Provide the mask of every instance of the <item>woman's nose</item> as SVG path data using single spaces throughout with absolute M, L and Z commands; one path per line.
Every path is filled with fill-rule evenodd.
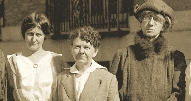
M 82 55 L 84 52 L 84 48 L 82 46 L 79 51 Z
M 149 25 L 154 25 L 155 21 L 154 21 L 153 17 L 151 17 L 149 23 Z
M 32 40 L 34 43 L 37 39 L 37 36 L 35 35 L 33 35 Z

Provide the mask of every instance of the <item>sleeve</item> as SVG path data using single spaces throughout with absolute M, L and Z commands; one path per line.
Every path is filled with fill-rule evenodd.
M 59 74 L 56 78 L 56 84 L 54 90 L 53 88 L 53 92 L 52 101 L 71 101 L 69 100 L 73 101 L 75 100 L 69 99 L 69 97 L 66 92 L 64 86 L 63 88 L 62 80 L 63 82 L 63 78 L 62 78 L 65 73 L 68 73 L 68 70 L 64 70 L 63 72 Z
M 10 57 L 6 63 L 6 67 L 7 81 L 7 100 L 10 101 L 15 101 L 14 94 L 14 87 L 15 89 L 14 85 L 16 85 L 14 83 L 16 78 L 15 65 L 17 64 L 14 63 L 15 61 L 13 57 L 14 56 Z
M 58 75 L 55 80 L 55 84 L 53 85 L 53 89 L 52 93 L 53 93 L 52 97 L 52 101 L 58 101 Z
M 127 56 L 127 49 L 119 49 L 114 55 L 111 65 L 110 69 L 109 67 L 109 72 L 110 72 L 115 75 L 116 75 L 118 82 L 118 88 L 119 90 L 122 86 L 123 82 L 123 65 L 125 60 L 124 60 Z
M 186 84 L 186 92 L 185 101 L 191 101 L 191 74 L 190 69 L 191 63 L 187 66 L 186 73 L 186 78 L 185 76 Z
M 118 88 L 118 84 L 117 80 L 115 76 L 113 76 L 111 80 L 110 87 L 109 88 L 108 97 L 107 101 L 120 101 L 119 97 Z
M 112 61 L 111 67 L 109 69 L 110 72 L 115 75 L 117 74 L 118 69 L 120 66 L 119 67 L 121 60 L 120 62 L 121 58 L 120 51 L 119 49 L 114 55 Z
M 172 58 L 174 61 L 174 69 L 173 78 L 173 82 L 172 82 L 173 84 L 172 93 L 168 100 L 166 101 L 185 101 L 185 89 L 186 85 L 185 76 L 185 70 L 187 66 L 184 54 L 181 52 L 177 50 L 172 53 Z
M 52 63 L 55 68 L 56 71 L 58 75 L 60 73 L 65 69 L 63 68 L 69 68 L 70 66 L 67 62 L 63 61 L 62 56 L 62 55 L 55 53 L 53 53 Z
M 6 70 L 5 65 L 6 61 L 3 53 L 0 51 L 0 83 L 1 81 L 0 86 L 0 90 L 1 94 L 0 92 L 1 96 L 0 94 L 0 99 L 4 101 L 4 100 L 8 99 L 6 98 L 7 96 L 7 92 L 6 88 L 7 90 L 6 79 L 7 79 L 6 76 Z

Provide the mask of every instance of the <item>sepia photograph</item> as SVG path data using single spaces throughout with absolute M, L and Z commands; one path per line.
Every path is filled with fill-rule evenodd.
M 191 101 L 191 0 L 0 0 L 0 101 Z

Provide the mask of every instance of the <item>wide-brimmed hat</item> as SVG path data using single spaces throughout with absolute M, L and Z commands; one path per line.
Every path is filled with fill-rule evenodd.
M 155 12 L 159 13 L 164 16 L 169 16 L 171 20 L 172 25 L 174 22 L 175 14 L 174 10 L 163 1 L 161 0 L 147 0 L 146 2 L 141 5 L 136 5 L 134 11 L 134 17 L 135 15 L 136 19 L 139 19 L 140 15 L 141 12 L 142 14 L 142 11 L 147 10 L 155 11 Z

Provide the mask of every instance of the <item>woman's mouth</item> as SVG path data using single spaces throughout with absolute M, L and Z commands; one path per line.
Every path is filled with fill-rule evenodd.
M 155 30 L 151 29 L 148 29 L 145 31 L 149 32 L 153 32 Z

